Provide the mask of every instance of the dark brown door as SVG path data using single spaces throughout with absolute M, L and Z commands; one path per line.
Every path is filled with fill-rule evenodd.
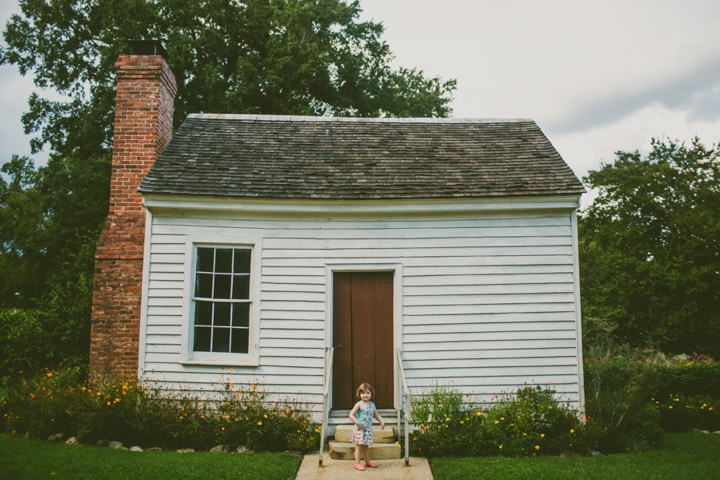
M 334 328 L 333 403 L 333 409 L 350 409 L 358 400 L 355 396 L 355 391 L 362 382 L 370 383 L 375 391 L 375 396 L 372 400 L 378 408 L 394 408 L 393 351 L 393 272 L 349 272 L 347 273 L 334 273 Z

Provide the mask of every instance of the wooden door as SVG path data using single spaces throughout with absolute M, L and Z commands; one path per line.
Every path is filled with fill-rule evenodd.
M 333 332 L 335 349 L 333 371 L 333 409 L 350 409 L 358 400 L 355 396 L 356 390 L 361 383 L 366 382 L 371 384 L 375 391 L 374 402 L 378 408 L 394 408 L 393 341 L 393 272 L 349 272 L 345 273 L 334 273 L 334 321 Z

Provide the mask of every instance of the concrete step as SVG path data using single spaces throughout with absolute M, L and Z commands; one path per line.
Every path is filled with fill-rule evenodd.
M 351 409 L 345 410 L 330 410 L 328 418 L 328 435 L 333 436 L 335 433 L 335 428 L 339 425 L 351 425 L 348 415 Z M 397 409 L 378 409 L 378 413 L 382 416 L 386 423 L 386 429 L 389 427 L 393 427 L 397 428 Z
M 376 444 L 389 444 L 395 442 L 395 430 L 391 427 L 386 426 L 383 431 L 379 426 L 373 426 L 373 442 Z M 337 425 L 334 433 L 335 441 L 342 443 L 352 443 L 352 433 L 358 428 L 353 425 Z
M 399 444 L 393 444 L 375 444 L 369 447 L 370 449 L 370 460 L 378 460 L 399 459 L 401 456 L 401 449 Z M 329 441 L 329 454 L 331 458 L 339 460 L 354 460 L 355 450 L 355 444 L 351 443 L 346 443 L 334 441 Z

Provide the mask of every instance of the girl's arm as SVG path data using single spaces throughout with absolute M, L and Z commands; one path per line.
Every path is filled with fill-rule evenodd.
M 358 403 L 357 402 L 349 414 L 349 418 L 356 426 L 361 427 L 363 427 L 362 426 L 355 416 L 359 409 L 360 408 Z
M 383 430 L 385 426 L 385 422 L 377 410 L 375 410 L 374 417 L 380 422 L 381 430 Z

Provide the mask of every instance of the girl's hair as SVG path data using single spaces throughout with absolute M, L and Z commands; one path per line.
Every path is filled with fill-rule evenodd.
M 371 398 L 374 397 L 374 390 L 372 386 L 368 383 L 362 383 L 358 388 L 356 392 L 356 397 L 361 399 L 361 395 L 365 390 L 369 390 L 371 393 Z

